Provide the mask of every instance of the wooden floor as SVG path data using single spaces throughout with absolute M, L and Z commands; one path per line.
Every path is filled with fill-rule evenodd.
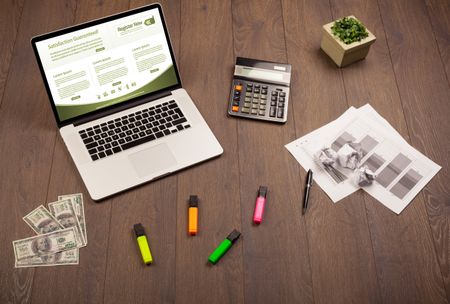
M 143 5 L 146 1 L 1 0 L 0 13 L 0 246 L 0 303 L 356 303 L 450 303 L 450 0 L 398 0 L 210 1 L 172 0 L 162 1 L 184 85 L 225 150 L 221 157 L 97 204 L 91 201 L 58 132 L 30 44 L 32 36 Z M 334 205 L 319 187 L 314 188 L 310 208 L 306 216 L 300 216 L 305 172 L 283 146 L 334 119 L 350 106 L 361 106 L 368 102 L 394 126 L 414 147 L 442 166 L 441 170 L 404 211 L 398 216 L 364 193 L 359 192 Z M 34 235 L 21 218 L 40 204 L 56 200 L 57 194 L 85 193 L 89 245 L 81 251 L 80 265 L 33 269 L 15 269 L 12 241 Z M 225 114 L 236 55 L 292 63 L 293 73 L 288 121 L 284 126 L 230 118 Z M 320 50 L 321 26 L 336 18 L 352 14 L 356 16 L 378 37 L 366 60 L 339 70 Z M 141 264 L 131 229 L 139 221 L 146 227 L 155 261 L 149 268 Z M 207 257 L 215 247 L 235 227 L 244 235 L 215 267 L 207 266 Z M 187 198 L 196 193 L 201 199 L 199 236 L 187 237 Z M 267 185 L 270 191 L 265 220 L 260 227 L 251 224 L 256 190 L 259 185 Z

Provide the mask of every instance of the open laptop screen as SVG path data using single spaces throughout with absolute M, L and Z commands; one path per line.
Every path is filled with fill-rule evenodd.
M 161 11 L 157 4 L 94 21 L 38 37 L 33 38 L 32 43 L 51 98 L 53 103 L 53 109 L 59 123 L 90 113 L 123 103 L 139 96 L 160 91 L 180 84 L 179 78 Z

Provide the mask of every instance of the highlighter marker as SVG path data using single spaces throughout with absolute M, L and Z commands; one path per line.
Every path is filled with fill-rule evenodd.
M 136 236 L 139 248 L 141 252 L 143 260 L 146 265 L 150 265 L 153 261 L 152 257 L 145 232 L 143 227 L 141 223 L 139 223 L 134 225 L 134 229 Z
M 188 218 L 188 231 L 189 235 L 193 236 L 197 234 L 198 232 L 198 197 L 195 195 L 191 195 L 189 199 Z
M 239 231 L 235 230 L 233 230 L 221 244 L 215 249 L 213 253 L 209 256 L 208 261 L 214 265 L 219 261 L 222 257 L 232 246 L 240 236 L 241 235 Z
M 254 213 L 253 217 L 253 221 L 255 224 L 259 224 L 262 222 L 263 216 L 266 200 L 267 191 L 267 187 L 263 186 L 260 186 L 258 193 L 258 195 L 256 199 Z

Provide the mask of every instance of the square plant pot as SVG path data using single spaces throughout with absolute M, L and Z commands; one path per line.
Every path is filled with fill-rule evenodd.
M 343 67 L 360 60 L 365 58 L 369 51 L 371 45 L 375 42 L 376 38 L 367 28 L 368 36 L 360 41 L 353 42 L 349 44 L 346 44 L 333 34 L 331 28 L 334 24 L 334 21 L 323 26 L 323 34 L 321 44 L 321 48 L 339 67 Z M 356 17 L 352 16 L 348 16 L 348 18 L 353 18 L 359 21 Z

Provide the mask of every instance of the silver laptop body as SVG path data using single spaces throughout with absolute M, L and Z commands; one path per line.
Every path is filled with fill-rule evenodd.
M 222 148 L 186 91 L 182 87 L 161 7 L 158 3 L 32 38 L 32 43 L 61 135 L 70 153 L 92 199 L 99 200 L 149 181 L 157 179 L 222 154 Z

